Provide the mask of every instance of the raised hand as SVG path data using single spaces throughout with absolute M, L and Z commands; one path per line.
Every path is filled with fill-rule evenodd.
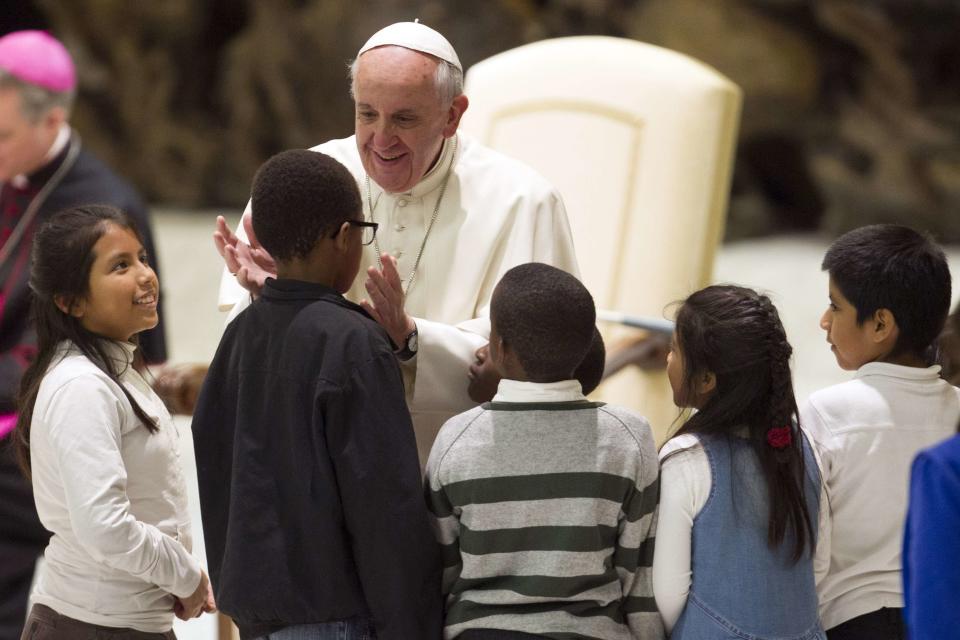
M 245 214 L 241 220 L 250 242 L 243 242 L 230 230 L 222 216 L 217 216 L 217 227 L 213 235 L 215 246 L 222 257 L 229 272 L 236 276 L 238 283 L 253 294 L 258 295 L 266 279 L 276 276 L 276 264 L 268 252 L 260 245 L 253 228 L 250 214 Z
M 414 319 L 404 311 L 404 294 L 396 259 L 387 253 L 381 254 L 382 270 L 372 266 L 367 269 L 368 278 L 364 285 L 370 298 L 360 302 L 361 306 L 385 329 L 397 347 L 402 347 L 406 338 L 416 327 Z
M 213 236 L 216 249 L 222 258 L 227 259 L 226 250 L 227 245 L 235 247 L 239 240 L 237 236 L 231 231 L 223 216 L 217 216 L 216 221 L 216 227 Z M 231 273 L 235 270 L 230 269 Z

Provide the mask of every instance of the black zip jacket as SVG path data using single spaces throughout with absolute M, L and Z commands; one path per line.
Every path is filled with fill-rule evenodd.
M 288 626 L 371 617 L 379 640 L 421 640 L 441 638 L 440 551 L 431 530 L 422 494 L 414 433 L 405 401 L 401 374 L 386 333 L 361 308 L 328 287 L 294 280 L 268 280 L 260 298 L 228 325 L 204 383 L 194 415 L 193 428 L 207 558 L 218 607 L 236 621 L 246 639 Z

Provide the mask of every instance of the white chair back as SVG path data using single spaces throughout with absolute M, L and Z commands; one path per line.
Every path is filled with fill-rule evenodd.
M 709 283 L 715 250 L 722 236 L 741 101 L 740 88 L 715 70 L 687 56 L 649 44 L 611 37 L 585 36 L 542 41 L 501 53 L 471 67 L 466 77 L 466 92 L 471 102 L 461 128 L 485 144 L 531 165 L 557 186 L 566 203 L 583 279 L 599 307 L 642 316 L 663 317 L 666 305 Z M 633 367 L 603 383 L 596 397 L 637 409 L 651 420 L 661 439 L 675 416 L 669 385 L 663 372 L 646 374 Z M 608 350 L 637 330 L 602 326 Z

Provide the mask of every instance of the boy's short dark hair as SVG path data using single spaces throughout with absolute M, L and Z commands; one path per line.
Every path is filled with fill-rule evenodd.
M 288 150 L 275 155 L 261 166 L 254 177 L 251 199 L 253 228 L 259 241 L 275 260 L 286 261 L 307 256 L 325 233 L 332 232 L 348 219 L 355 219 L 362 216 L 362 204 L 355 179 L 341 163 L 327 155 L 309 150 Z
M 542 263 L 527 263 L 513 268 L 506 272 L 495 289 L 491 304 L 491 322 L 504 342 L 516 355 L 528 378 L 533 381 L 548 382 L 570 379 L 590 347 L 595 327 L 596 313 L 592 297 L 585 287 L 573 276 L 557 268 Z
M 822 269 L 827 271 L 835 284 L 857 310 L 857 323 L 861 324 L 881 308 L 890 309 L 901 332 L 891 355 L 907 352 L 923 356 L 943 329 L 949 310 L 951 294 L 951 278 L 944 252 L 929 236 L 902 225 L 883 224 L 862 227 L 844 234 L 831 245 L 822 261 Z
M 586 355 L 574 372 L 573 377 L 580 382 L 583 394 L 586 395 L 595 390 L 601 381 L 604 373 L 606 355 L 604 342 L 599 330 L 594 327 L 593 336 Z

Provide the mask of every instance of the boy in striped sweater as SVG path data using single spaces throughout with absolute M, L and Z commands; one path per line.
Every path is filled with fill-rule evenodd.
M 462 640 L 663 638 L 663 629 L 652 594 L 651 571 L 658 499 L 658 460 L 650 427 L 644 418 L 626 409 L 587 401 L 572 374 L 591 346 L 596 313 L 589 291 L 571 275 L 544 264 L 530 263 L 510 269 L 498 284 L 491 303 L 490 357 L 503 378 L 492 401 L 450 419 L 439 432 L 427 465 L 427 499 L 444 552 L 445 638 Z

